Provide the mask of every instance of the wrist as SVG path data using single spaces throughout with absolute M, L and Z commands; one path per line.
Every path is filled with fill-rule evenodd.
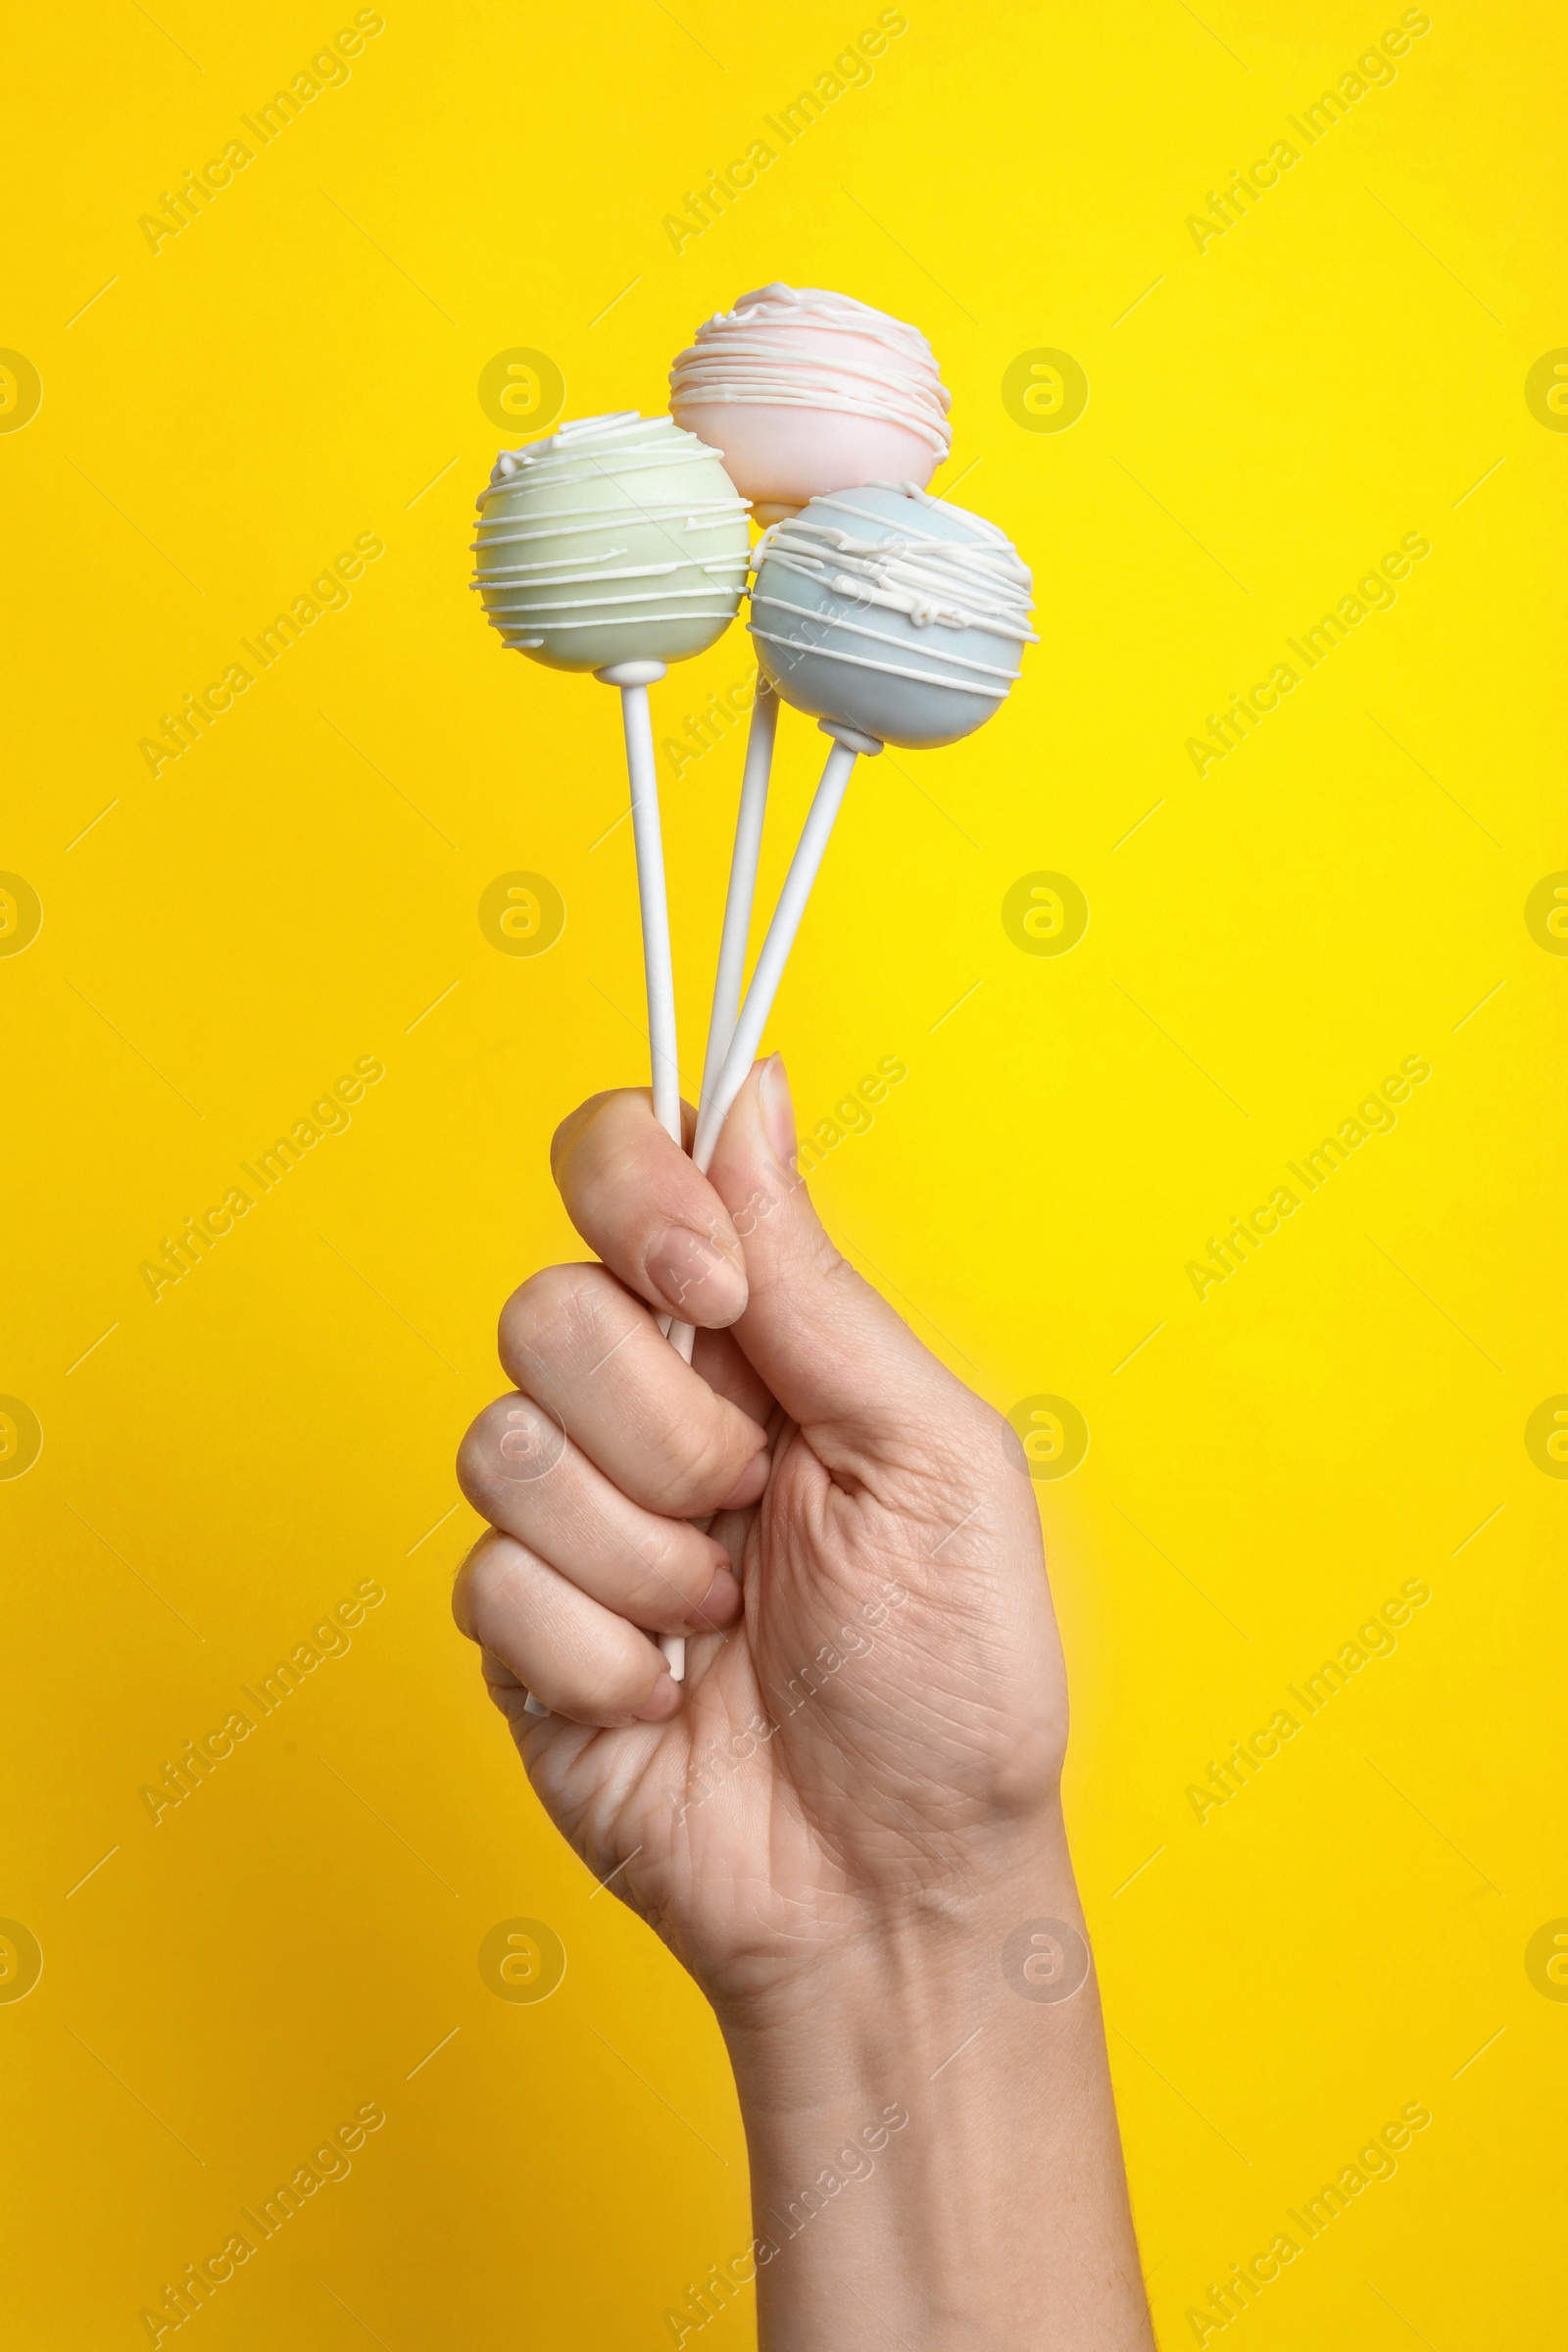
M 1054 1803 L 956 1883 L 910 1888 L 864 1903 L 853 1928 L 798 1963 L 744 1990 L 722 1993 L 715 2004 L 744 2108 L 763 2115 L 843 2103 L 853 2089 L 882 2087 L 890 2070 L 933 2074 L 961 2038 L 998 2007 L 997 1995 L 1009 1991 L 1007 1973 L 1030 1967 L 1024 1984 L 1054 1964 L 1054 1951 L 1009 1951 L 1007 1939 L 1030 1921 L 1059 1920 L 1070 1933 L 1056 1940 L 1064 1970 L 1087 1965 L 1087 1943 L 1059 1805 Z
M 752 2165 L 756 2273 L 763 2352 L 798 2352 L 888 2330 L 925 2352 L 979 2343 L 1143 2346 L 1149 2342 L 1119 2171 L 1098 1996 L 1058 1810 L 1052 1810 L 994 1871 L 972 1876 L 961 1890 L 886 1907 L 858 1938 L 720 2019 L 736 2076 Z M 1095 2163 L 1110 2168 L 1102 2207 L 1110 2223 L 1052 2255 L 1049 2241 Z M 1078 2328 L 1078 2313 L 1111 2309 L 1115 2331 L 1098 2335 Z M 844 2327 L 861 2302 L 883 2325 Z

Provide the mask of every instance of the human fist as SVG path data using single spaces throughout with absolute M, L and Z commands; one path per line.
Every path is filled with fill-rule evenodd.
M 500 1317 L 500 1358 L 516 1388 L 477 1417 L 459 1454 L 463 1492 L 492 1525 L 460 1570 L 454 1604 L 544 1805 L 590 1868 L 662 1934 L 721 2012 L 784 1996 L 824 1960 L 900 1921 L 958 1912 L 1009 1878 L 1055 1803 L 1067 1726 L 1064 1681 L 1028 1466 L 1006 1423 L 944 1368 L 829 1243 L 797 1171 L 789 1093 L 777 1058 L 751 1073 L 706 1178 L 659 1127 L 642 1093 L 594 1097 L 556 1135 L 552 1163 L 570 1217 L 601 1262 L 545 1268 L 514 1293 Z M 672 1681 L 654 1635 L 688 1634 L 686 1682 Z M 700 1327 L 690 1367 L 662 1334 L 672 1315 Z

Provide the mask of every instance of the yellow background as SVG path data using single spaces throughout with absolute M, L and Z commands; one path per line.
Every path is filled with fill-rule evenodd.
M 498 441 L 475 385 L 497 352 L 536 347 L 563 370 L 568 415 L 662 403 L 666 365 L 702 318 L 770 276 L 844 288 L 922 324 L 953 388 L 957 494 L 1005 526 L 1036 570 L 1040 642 L 1009 706 L 967 746 L 861 766 L 773 1021 L 806 1128 L 889 1054 L 910 1074 L 814 1180 L 825 1217 L 941 1352 L 1000 1406 L 1058 1393 L 1088 1419 L 1087 1459 L 1041 1494 L 1074 1685 L 1071 1825 L 1103 1984 L 1136 2206 L 1161 2336 L 1412 2100 L 1434 2123 L 1237 2325 L 1272 2347 L 1545 2342 L 1563 2308 L 1556 2148 L 1568 2014 L 1526 1975 L 1530 1936 L 1568 1909 L 1561 1846 L 1561 1525 L 1568 1493 L 1526 1453 L 1526 1417 L 1568 1384 L 1560 1312 L 1561 960 L 1526 930 L 1527 892 L 1567 861 L 1552 610 L 1568 445 L 1526 407 L 1526 370 L 1564 342 L 1561 22 L 1549 7 L 1434 0 L 1431 30 L 1238 225 L 1200 252 L 1184 221 L 1399 18 L 1372 4 L 991 8 L 910 0 L 907 31 L 713 224 L 677 254 L 661 220 L 823 71 L 877 11 L 624 0 L 585 17 L 387 0 L 384 32 L 183 233 L 151 252 L 137 220 L 307 64 L 352 10 L 106 0 L 13 28 L 2 342 L 40 371 L 42 409 L 0 445 L 10 678 L 1 862 L 39 892 L 43 930 L 1 967 L 9 1141 L 1 1387 L 38 1414 L 42 1456 L 1 1492 L 9 1830 L 0 1909 L 39 1938 L 43 1978 L 1 2015 L 7 2340 L 70 2352 L 148 2340 L 137 2315 L 368 2100 L 388 2122 L 202 2313 L 218 2346 L 660 2345 L 688 2282 L 747 2242 L 744 2148 L 717 2035 L 695 1990 L 547 1828 L 446 1611 L 471 1525 L 450 1468 L 465 1422 L 496 1387 L 494 1312 L 523 1272 L 574 1248 L 546 1174 L 551 1128 L 586 1091 L 644 1077 L 631 840 L 612 697 L 503 656 L 466 591 L 472 501 Z M 687 1093 L 694 1091 L 740 762 L 738 738 L 664 777 Z M 1247 1267 L 1199 1302 L 1185 1265 L 1409 1054 L 1433 1077 Z M 1198 777 L 1184 744 L 1410 530 L 1434 552 L 1242 748 Z M 153 778 L 137 744 L 364 531 L 387 552 L 200 743 Z M 1186 1789 L 1412 1576 L 1433 1601 L 1233 1802 L 1199 1824 Z M 386 1078 L 194 1271 L 153 1302 L 137 1268 L 365 1054 Z M 185 1803 L 154 1824 L 138 1792 L 368 1577 L 387 1599 Z M 1024 956 L 1001 927 L 1004 894 L 1035 868 L 1073 876 L 1093 913 L 1070 955 Z M 517 867 L 552 878 L 568 917 L 549 955 L 506 957 L 479 931 L 480 893 Z M 541 2006 L 494 1998 L 475 1955 L 512 1916 L 551 1924 L 569 1966 Z M 1006 367 L 1039 346 L 1072 353 L 1092 394 L 1070 430 L 1024 431 L 1000 397 Z M 775 886 L 823 746 L 787 713 L 764 882 Z M 751 670 L 740 631 L 654 692 L 659 736 Z

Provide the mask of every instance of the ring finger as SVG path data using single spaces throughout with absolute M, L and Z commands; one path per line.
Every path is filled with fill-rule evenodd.
M 723 1545 L 684 1520 L 661 1517 L 628 1498 L 571 1442 L 553 1415 L 530 1397 L 515 1394 L 497 1399 L 471 1424 L 458 1456 L 459 1481 L 466 1497 L 494 1526 L 519 1541 L 589 1595 L 638 1626 L 664 1632 L 717 1630 L 738 1616 L 742 1597 Z

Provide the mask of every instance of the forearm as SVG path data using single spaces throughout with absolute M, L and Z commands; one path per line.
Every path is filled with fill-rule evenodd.
M 1152 2343 L 1139 2273 L 1093 1970 L 1079 1983 L 1085 1948 L 1038 1922 L 1084 1930 L 1058 1817 L 1028 1847 L 1005 1885 L 936 1916 L 879 1934 L 773 2012 L 726 2025 L 751 2152 L 760 2328 L 763 2352 L 826 2352 L 849 2341 L 930 2352 L 997 2346 L 999 2352 L 1142 2352 Z

